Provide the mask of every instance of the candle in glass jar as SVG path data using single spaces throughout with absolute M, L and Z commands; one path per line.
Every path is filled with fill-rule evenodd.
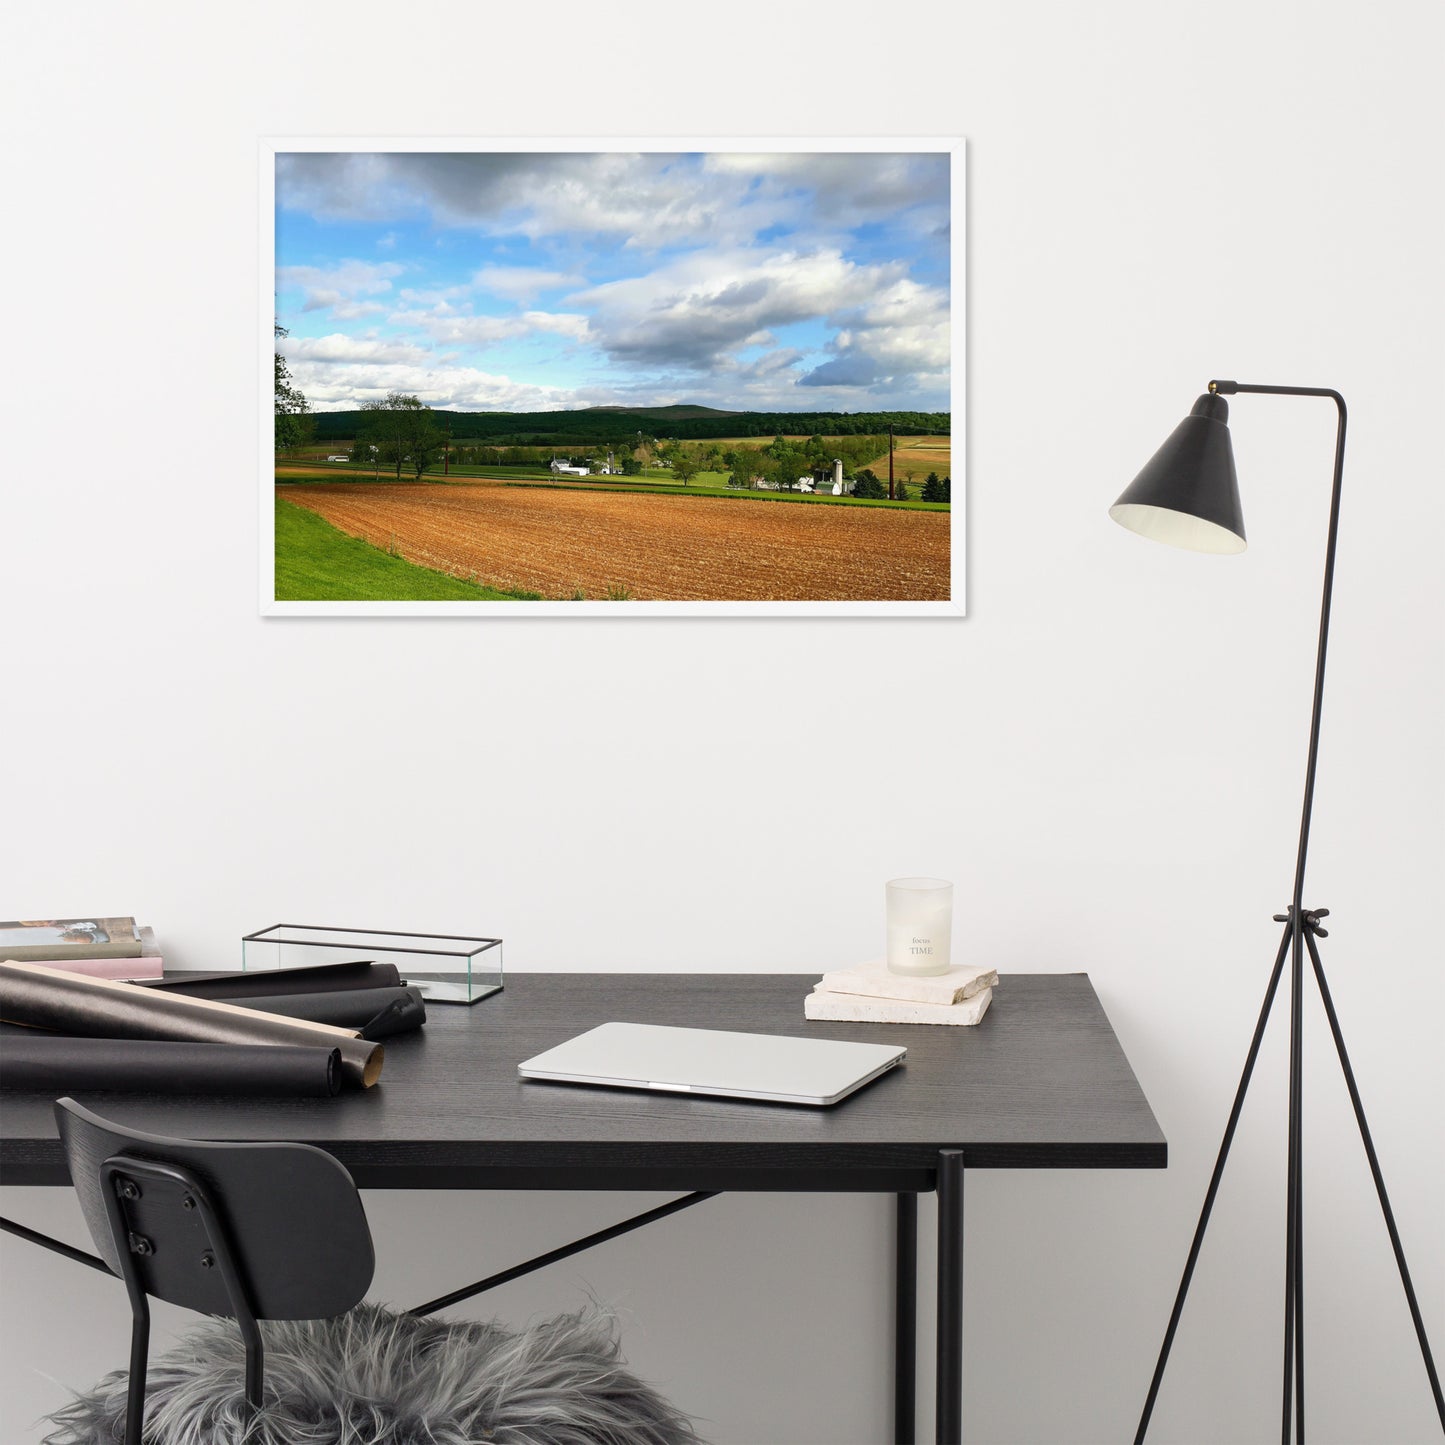
M 950 968 L 953 886 L 951 882 L 934 878 L 911 877 L 890 880 L 886 886 L 887 912 L 886 960 L 889 970 L 900 975 L 927 976 L 945 973 Z

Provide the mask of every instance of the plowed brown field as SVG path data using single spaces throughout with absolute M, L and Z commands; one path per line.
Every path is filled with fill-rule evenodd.
M 535 591 L 551 598 L 570 598 L 580 589 L 591 600 L 619 588 L 636 600 L 948 600 L 950 575 L 950 534 L 948 513 L 727 498 L 691 498 L 485 484 L 345 484 L 284 487 L 279 495 L 318 514 L 334 526 L 422 565 L 501 588 Z

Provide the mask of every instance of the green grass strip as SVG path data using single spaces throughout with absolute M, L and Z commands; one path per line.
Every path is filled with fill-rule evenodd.
M 538 593 L 493 589 L 408 562 L 366 542 L 343 533 L 315 513 L 278 497 L 275 504 L 275 598 L 279 601 L 491 601 L 542 600 Z

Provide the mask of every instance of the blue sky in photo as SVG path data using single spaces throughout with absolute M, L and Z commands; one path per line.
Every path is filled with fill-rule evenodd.
M 292 153 L 276 158 L 276 315 L 291 334 L 279 344 L 297 383 L 317 410 L 352 408 L 397 389 L 437 407 L 472 410 L 521 410 L 689 402 L 733 410 L 949 410 L 949 157 L 938 153 L 684 154 L 448 152 Z

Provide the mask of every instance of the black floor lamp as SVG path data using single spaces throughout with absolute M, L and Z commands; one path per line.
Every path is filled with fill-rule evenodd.
M 1109 511 L 1114 520 L 1145 537 L 1192 550 L 1222 554 L 1243 552 L 1246 544 L 1224 395 L 1246 393 L 1330 398 L 1337 408 L 1338 424 L 1303 807 L 1291 904 L 1276 920 L 1284 930 L 1135 1437 L 1138 1445 L 1144 1440 L 1286 958 L 1291 960 L 1291 1028 L 1288 1139 L 1282 1443 L 1304 1442 L 1304 1377 L 1301 1130 L 1302 1080 L 1302 1001 L 1305 953 L 1309 957 L 1354 1110 L 1442 1426 L 1445 1431 L 1445 1401 L 1376 1154 L 1321 961 L 1317 939 L 1328 936 L 1319 923 L 1330 910 L 1302 905 L 1317 758 L 1343 468 L 1347 408 L 1339 392 L 1322 388 L 1252 385 L 1216 380 Z

